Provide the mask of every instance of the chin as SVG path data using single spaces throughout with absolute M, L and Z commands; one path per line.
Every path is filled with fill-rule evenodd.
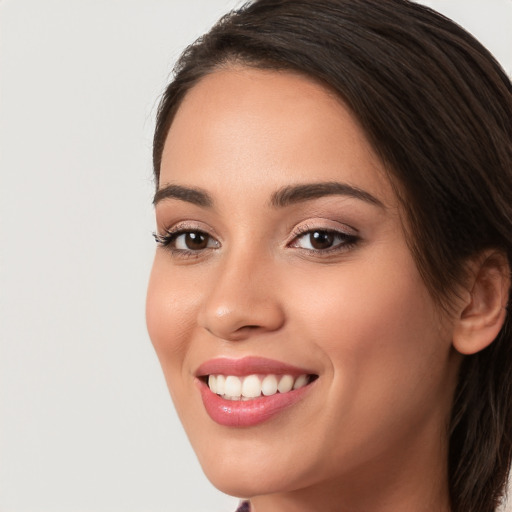
M 301 464 L 302 467 L 298 467 L 296 462 L 287 463 L 277 458 L 275 453 L 261 453 L 266 451 L 264 447 L 259 450 L 254 445 L 247 450 L 231 448 L 226 455 L 213 454 L 209 453 L 206 457 L 199 455 L 199 461 L 206 476 L 211 483 L 223 493 L 240 498 L 249 498 L 257 496 L 291 491 L 311 485 L 313 476 L 305 473 L 306 463 Z M 254 451 L 260 451 L 259 456 Z
M 217 468 L 212 474 L 205 473 L 210 482 L 219 490 L 225 494 L 239 498 L 251 498 L 256 496 L 272 494 L 285 491 L 282 475 L 273 477 L 262 477 L 261 473 L 254 473 L 250 471 L 237 472 L 236 476 L 232 471 L 221 475 Z
M 270 464 L 255 464 L 254 458 L 246 454 L 247 458 L 243 456 L 234 456 L 232 453 L 227 456 L 218 456 L 210 457 L 206 460 L 200 456 L 199 461 L 204 472 L 209 481 L 218 489 L 222 492 L 231 496 L 248 498 L 257 495 L 273 493 L 279 490 L 277 487 L 282 481 L 274 475 Z

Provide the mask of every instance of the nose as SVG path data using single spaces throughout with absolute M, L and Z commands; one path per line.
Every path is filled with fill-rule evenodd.
M 212 270 L 216 276 L 211 281 L 210 289 L 199 311 L 198 324 L 219 339 L 233 341 L 241 341 L 257 334 L 262 334 L 276 331 L 282 327 L 285 321 L 285 314 L 278 296 L 278 291 L 269 266 L 261 262 L 249 262 L 247 258 L 240 258 L 236 261 L 230 260 Z

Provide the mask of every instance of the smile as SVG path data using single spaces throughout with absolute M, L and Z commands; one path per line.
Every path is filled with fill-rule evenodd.
M 204 364 L 196 371 L 196 379 L 205 409 L 212 420 L 221 425 L 231 427 L 245 427 L 254 426 L 264 422 L 302 400 L 317 379 L 318 375 L 280 362 L 261 358 L 249 357 L 238 360 L 226 359 L 215 359 Z
M 314 376 L 303 374 L 297 377 L 290 375 L 274 375 L 276 374 L 262 375 L 253 374 L 244 377 L 240 377 L 233 375 L 226 376 L 221 374 L 215 375 L 208 375 L 208 386 L 211 391 L 216 394 L 227 400 L 251 400 L 263 396 L 271 396 L 277 393 L 286 393 L 292 390 L 301 388 L 307 385 Z

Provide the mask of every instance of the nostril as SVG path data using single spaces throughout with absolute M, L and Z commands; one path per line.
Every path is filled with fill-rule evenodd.
M 241 298 L 238 293 L 236 302 L 232 297 L 235 293 L 227 288 L 227 283 L 215 290 L 214 294 L 207 298 L 199 313 L 198 324 L 212 335 L 225 340 L 242 341 L 247 337 L 268 331 L 274 331 L 280 328 L 284 323 L 284 313 L 279 303 L 269 300 L 267 296 L 262 297 L 251 295 L 247 298 L 244 294 Z

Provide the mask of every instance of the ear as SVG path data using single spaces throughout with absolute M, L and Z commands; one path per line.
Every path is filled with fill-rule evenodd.
M 505 321 L 510 284 L 510 269 L 506 255 L 502 251 L 487 250 L 469 264 L 470 276 L 467 283 L 467 293 L 455 325 L 453 336 L 453 346 L 459 352 L 466 355 L 475 354 L 490 345 L 498 335 Z

